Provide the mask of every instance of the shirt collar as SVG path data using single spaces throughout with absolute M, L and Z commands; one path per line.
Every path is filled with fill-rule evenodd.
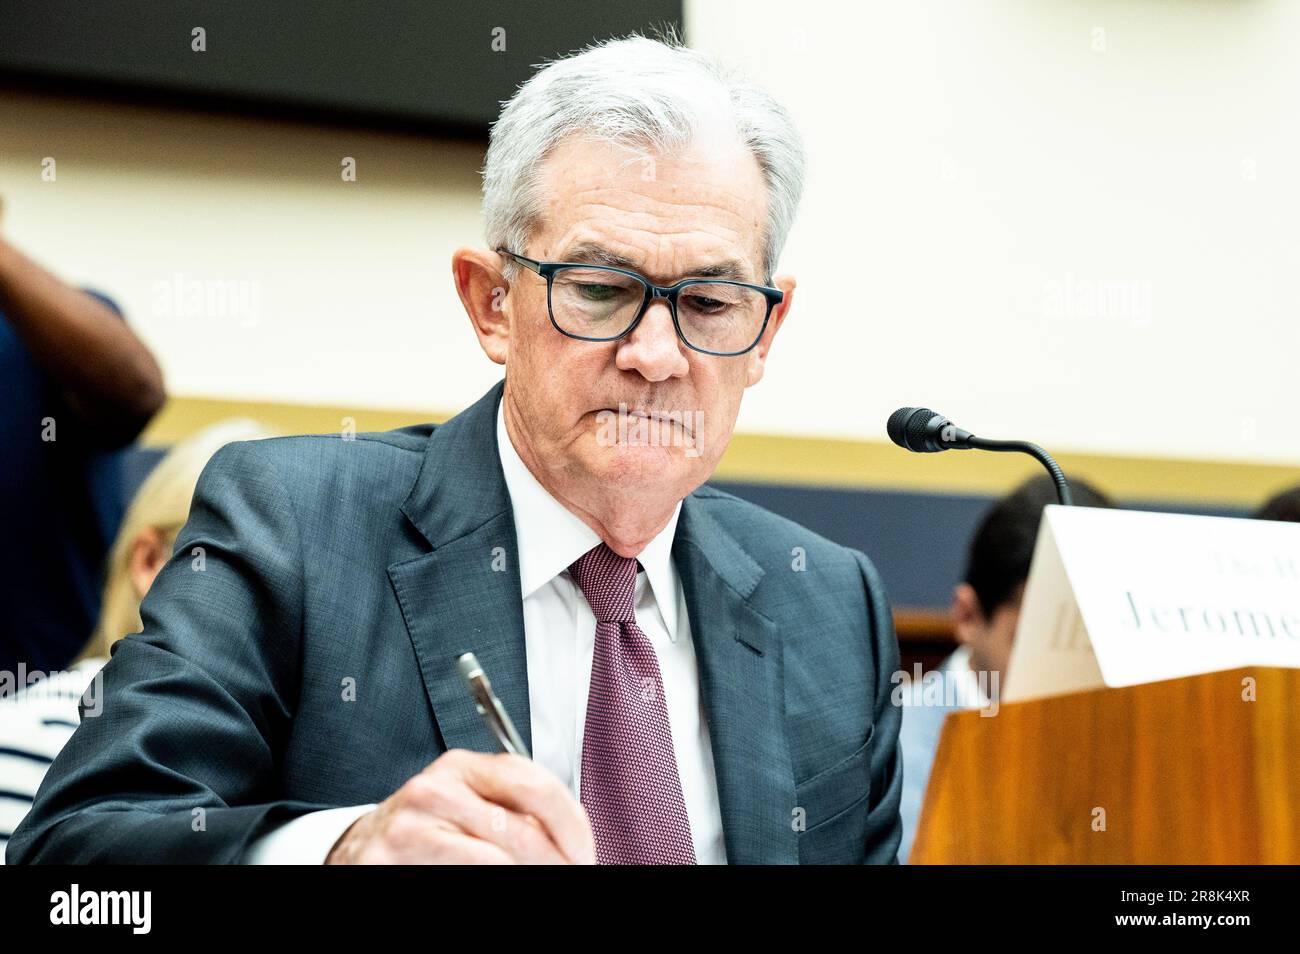
M 522 598 L 526 599 L 568 568 L 572 563 L 602 541 L 595 531 L 548 493 L 524 463 L 510 440 L 505 424 L 502 401 L 498 404 L 496 426 L 497 447 L 511 504 L 516 533 Z M 679 500 L 668 523 L 647 545 L 637 557 L 643 568 L 669 635 L 675 642 L 677 631 L 677 598 L 671 551 L 681 507 Z

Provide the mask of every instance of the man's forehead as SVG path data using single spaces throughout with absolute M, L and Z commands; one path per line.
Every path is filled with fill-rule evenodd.
M 670 202 L 675 195 L 719 194 L 729 202 L 750 204 L 756 192 L 765 194 L 765 183 L 756 159 L 738 140 L 723 147 L 708 149 L 697 143 L 665 152 L 657 151 L 651 147 L 590 140 L 575 135 L 564 140 L 551 151 L 543 164 L 543 177 L 556 192 L 571 195 L 610 189 L 630 189 Z
M 645 269 L 661 269 L 707 277 L 753 280 L 761 266 L 761 251 L 766 223 L 767 194 L 765 181 L 753 155 L 741 145 L 712 155 L 692 148 L 680 155 L 664 156 L 616 144 L 570 139 L 561 144 L 548 158 L 541 185 L 546 193 L 540 232 L 550 234 L 546 252 L 552 259 L 627 268 L 659 279 Z

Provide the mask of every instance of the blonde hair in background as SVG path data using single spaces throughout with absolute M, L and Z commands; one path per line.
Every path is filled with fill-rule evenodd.
M 128 565 L 133 541 L 143 532 L 152 528 L 160 534 L 169 550 L 187 519 L 194 491 L 200 475 L 209 460 L 224 445 L 233 442 L 262 439 L 273 435 L 252 419 L 233 418 L 218 422 L 175 444 L 147 476 L 132 500 L 110 552 L 100 614 L 95 631 L 76 661 L 108 656 L 112 645 L 124 636 L 141 630 L 140 601 L 133 585 Z

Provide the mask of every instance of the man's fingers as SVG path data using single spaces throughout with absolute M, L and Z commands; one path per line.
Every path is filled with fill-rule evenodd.
M 400 863 L 470 864 L 489 864 L 504 865 L 515 864 L 515 858 L 498 846 L 453 829 L 426 822 L 423 837 L 411 838 L 395 851 L 395 862 Z
M 454 767 L 468 786 L 486 800 L 535 818 L 567 859 L 573 863 L 586 864 L 595 863 L 595 847 L 588 819 L 582 807 L 555 775 L 536 763 L 517 755 L 505 754 L 489 755 L 465 752 L 454 762 Z
M 414 792 L 414 806 L 459 828 L 463 833 L 497 846 L 517 862 L 529 864 L 564 864 L 569 860 L 540 824 L 531 817 L 484 799 L 457 774 L 442 773 L 441 778 L 430 775 Z

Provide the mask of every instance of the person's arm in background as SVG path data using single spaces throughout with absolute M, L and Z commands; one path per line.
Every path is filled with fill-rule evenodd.
M 162 373 L 152 354 L 121 319 L 108 306 L 90 294 L 71 287 L 20 252 L 0 234 L 0 311 L 49 378 L 64 392 L 67 403 L 102 449 L 114 449 L 132 441 L 161 407 L 165 398 Z

